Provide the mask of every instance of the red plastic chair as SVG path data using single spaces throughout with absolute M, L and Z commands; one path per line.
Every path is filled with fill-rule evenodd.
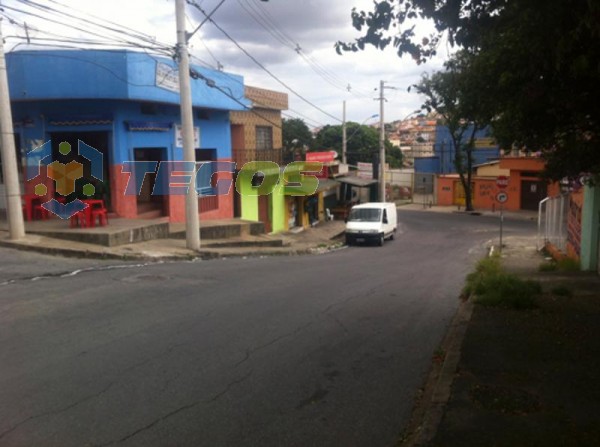
M 106 208 L 102 207 L 103 208 L 92 208 L 91 215 L 91 226 L 94 226 L 97 221 L 99 226 L 104 226 L 108 224 L 108 222 L 107 212 Z
M 76 227 L 83 227 L 87 226 L 86 210 L 82 210 L 70 217 L 70 226 L 71 228 Z

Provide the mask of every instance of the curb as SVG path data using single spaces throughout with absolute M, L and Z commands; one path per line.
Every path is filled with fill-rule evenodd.
M 13 249 L 50 255 L 78 258 L 109 260 L 158 262 L 171 261 L 187 261 L 195 259 L 210 260 L 232 258 L 276 256 L 290 256 L 320 254 L 319 247 L 300 248 L 284 250 L 278 252 L 274 251 L 249 250 L 245 251 L 225 253 L 217 251 L 205 250 L 201 250 L 195 254 L 170 255 L 152 256 L 138 253 L 120 254 L 109 252 L 102 252 L 68 248 L 51 247 L 47 247 L 39 245 L 30 245 L 4 240 L 0 240 L 0 247 L 4 247 Z M 322 248 L 324 252 L 333 251 L 332 245 Z
M 50 247 L 38 246 L 22 244 L 18 242 L 11 242 L 0 240 L 0 246 L 23 251 L 34 252 L 51 255 L 58 255 L 68 257 L 98 259 L 132 260 L 149 259 L 154 259 L 150 257 L 144 257 L 133 255 L 120 255 L 112 253 L 107 253 L 65 248 Z
M 460 358 L 462 345 L 473 311 L 474 306 L 470 298 L 467 301 L 462 301 L 453 318 L 447 333 L 439 348 L 445 353 L 444 359 L 441 365 L 433 364 L 427 378 L 421 395 L 417 397 L 417 401 L 404 435 L 398 444 L 409 447 L 426 445 L 435 437 L 443 416 L 445 407 L 449 400 L 452 386 Z

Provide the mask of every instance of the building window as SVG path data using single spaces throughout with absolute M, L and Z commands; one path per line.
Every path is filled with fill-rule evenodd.
M 210 114 L 208 110 L 204 109 L 198 109 L 196 112 L 197 119 L 202 120 L 210 120 Z
M 141 103 L 140 106 L 140 112 L 145 115 L 158 115 L 159 113 L 158 104 L 152 103 Z
M 215 171 L 216 151 L 215 149 L 195 149 L 196 163 L 211 162 L 208 164 L 204 164 L 199 169 L 196 175 L 196 190 L 199 195 L 204 196 L 210 196 L 215 194 L 213 182 L 214 180 L 212 177 Z
M 264 126 L 256 126 L 256 150 L 268 150 L 273 149 L 273 136 L 272 127 Z

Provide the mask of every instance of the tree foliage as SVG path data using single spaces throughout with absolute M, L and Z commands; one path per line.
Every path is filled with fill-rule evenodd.
M 282 136 L 284 148 L 290 150 L 294 148 L 301 148 L 305 146 L 311 149 L 313 142 L 313 135 L 309 128 L 303 120 L 299 118 L 282 119 Z
M 457 63 L 472 89 L 479 89 L 485 93 L 480 102 L 472 104 L 478 115 L 493 124 L 494 134 L 506 149 L 514 146 L 535 151 L 542 150 L 547 161 L 547 175 L 554 180 L 566 176 L 577 177 L 583 172 L 600 173 L 599 131 L 600 105 L 596 91 L 600 78 L 600 3 L 596 0 L 582 0 L 575 2 L 560 0 L 384 0 L 375 2 L 372 12 L 352 10 L 353 26 L 363 34 L 352 43 L 337 42 L 337 52 L 363 50 L 367 44 L 382 49 L 393 44 L 399 56 L 409 54 L 418 62 L 424 62 L 434 54 L 443 34 L 447 35 L 450 42 L 461 50 L 450 63 Z M 416 19 L 428 19 L 436 26 L 432 35 L 418 36 L 414 25 Z
M 379 130 L 367 125 L 360 125 L 355 122 L 346 122 L 347 144 L 347 160 L 350 165 L 356 165 L 357 162 L 374 162 L 379 152 Z M 326 125 L 316 134 L 314 147 L 316 151 L 334 150 L 338 153 L 340 160 L 342 155 L 343 136 L 342 138 L 343 129 L 341 125 Z M 401 167 L 402 159 L 402 155 L 399 149 L 394 147 L 386 137 L 385 144 L 386 148 L 387 160 L 391 167 Z

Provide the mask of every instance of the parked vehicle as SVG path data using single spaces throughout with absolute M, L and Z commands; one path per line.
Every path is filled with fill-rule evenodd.
M 397 229 L 397 211 L 394 203 L 380 202 L 375 202 L 356 205 L 352 208 L 346 221 L 345 239 L 348 246 L 354 243 L 369 242 L 373 241 L 382 246 L 386 238 L 392 240 Z

